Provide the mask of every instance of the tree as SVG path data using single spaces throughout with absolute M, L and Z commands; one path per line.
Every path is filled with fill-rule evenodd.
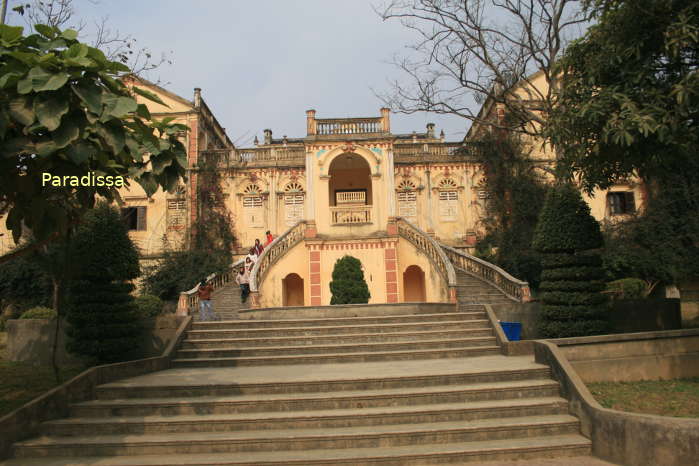
M 534 287 L 538 287 L 540 271 L 540 260 L 537 253 L 531 247 L 532 239 L 547 188 L 540 174 L 535 170 L 536 164 L 530 157 L 521 141 L 512 134 L 501 132 L 487 132 L 472 142 L 473 153 L 483 168 L 485 176 L 485 190 L 488 196 L 483 222 L 487 235 L 478 243 L 476 248 L 484 258 L 502 267 L 517 277 L 526 280 Z
M 538 136 L 556 103 L 555 89 L 559 86 L 559 77 L 554 67 L 564 50 L 569 39 L 579 34 L 589 19 L 579 8 L 579 0 L 533 0 L 523 1 L 501 0 L 474 0 L 454 1 L 432 0 L 393 0 L 379 12 L 384 20 L 395 19 L 418 34 L 421 40 L 411 47 L 417 58 L 411 56 L 396 60 L 395 64 L 407 75 L 409 83 L 404 85 L 396 81 L 391 92 L 381 97 L 393 110 L 401 113 L 428 112 L 457 115 L 479 125 Z M 481 113 L 473 110 L 474 103 L 503 106 L 508 118 L 507 124 L 491 117 L 488 111 Z M 533 86 L 533 75 L 537 70 L 543 74 L 547 86 Z
M 138 356 L 140 331 L 141 327 L 137 310 L 132 295 L 133 285 L 127 281 L 139 276 L 138 252 L 131 241 L 118 209 L 102 204 L 88 213 L 72 239 L 70 248 L 73 259 L 81 263 L 71 287 L 70 305 L 67 319 L 70 324 L 68 331 L 68 351 L 88 357 L 96 363 L 108 363 L 127 360 Z
M 23 36 L 23 28 L 0 25 L 0 152 L 0 212 L 7 211 L 7 225 L 17 243 L 25 226 L 37 241 L 31 247 L 35 249 L 64 234 L 93 206 L 97 197 L 112 201 L 117 198 L 120 180 L 127 184 L 130 178 L 139 183 L 150 196 L 159 186 L 170 191 L 184 175 L 187 161 L 185 148 L 178 138 L 187 127 L 171 123 L 172 119 L 153 120 L 146 106 L 135 101 L 134 93 L 163 104 L 154 94 L 136 87 L 130 89 L 119 78 L 130 71 L 125 65 L 108 60 L 102 52 L 79 42 L 76 32 L 37 24 L 38 34 Z M 0 258 L 1 263 L 26 251 L 20 250 Z M 60 178 L 46 178 L 47 174 Z
M 332 295 L 330 304 L 353 304 L 368 303 L 370 296 L 367 284 L 365 280 L 360 261 L 352 256 L 347 255 L 336 261 L 332 274 L 332 280 L 329 285 Z
M 599 225 L 590 214 L 590 210 L 577 189 L 569 185 L 557 185 L 550 190 L 543 206 L 533 241 L 533 247 L 542 253 L 542 271 L 540 288 L 542 305 L 539 326 L 541 337 L 552 338 L 590 335 L 603 333 L 607 330 L 606 307 L 606 296 L 600 293 L 605 287 L 598 249 L 602 246 L 603 240 Z
M 687 181 L 694 183 L 699 172 L 696 158 L 699 148 L 699 2 L 679 0 L 598 0 L 589 2 L 589 12 L 599 21 L 583 37 L 568 48 L 557 69 L 562 73 L 559 106 L 552 114 L 546 133 L 558 148 L 568 172 L 577 174 L 585 190 L 608 187 L 621 177 L 638 174 L 646 181 L 673 178 L 667 185 L 674 185 L 682 173 Z

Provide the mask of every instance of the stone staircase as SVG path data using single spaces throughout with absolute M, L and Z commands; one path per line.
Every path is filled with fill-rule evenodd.
M 294 320 L 246 320 L 194 323 L 177 354 L 171 369 L 97 386 L 97 399 L 72 405 L 69 418 L 43 423 L 43 436 L 14 444 L 15 457 L 5 465 L 266 465 L 410 465 L 590 455 L 590 441 L 579 434 L 579 420 L 568 414 L 568 402 L 560 397 L 558 384 L 550 378 L 550 368 L 535 363 L 531 356 L 508 357 L 501 355 L 482 305 L 462 304 L 459 310 L 436 313 L 427 311 L 406 315 L 391 315 L 390 307 L 364 306 L 351 314 L 336 312 L 331 308 L 306 309 Z
M 250 300 L 242 304 L 240 297 L 240 288 L 235 282 L 231 282 L 220 288 L 215 290 L 212 296 L 212 304 L 214 312 L 220 317 L 222 321 L 238 319 L 238 310 L 250 309 Z M 196 322 L 200 319 L 198 310 L 192 313 L 193 318 Z
M 457 296 L 459 305 L 480 304 L 513 304 L 515 301 L 507 297 L 504 293 L 488 283 L 477 278 L 465 271 L 455 267 L 457 282 Z

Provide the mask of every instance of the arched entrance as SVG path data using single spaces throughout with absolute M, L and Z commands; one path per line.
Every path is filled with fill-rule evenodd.
M 372 187 L 371 173 L 369 164 L 363 157 L 355 153 L 344 153 L 334 158 L 329 167 L 329 204 L 331 212 L 331 224 L 371 223 Z
M 297 273 L 290 273 L 282 280 L 283 306 L 304 306 L 304 283 L 302 278 Z
M 417 265 L 411 265 L 403 272 L 403 279 L 404 301 L 407 302 L 426 302 L 424 271 Z

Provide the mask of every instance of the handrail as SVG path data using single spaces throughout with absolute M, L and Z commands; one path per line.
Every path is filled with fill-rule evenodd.
M 254 265 L 250 275 L 250 289 L 251 293 L 258 293 L 259 286 L 270 267 L 289 250 L 304 238 L 305 226 L 305 220 L 301 220 L 281 235 L 273 240 L 269 245 L 264 248 L 262 253 Z
M 402 217 L 396 217 L 396 224 L 399 235 L 409 241 L 425 254 L 445 280 L 449 289 L 450 299 L 457 284 L 456 277 L 456 273 L 452 264 L 445 253 L 437 242 L 429 235 Z
M 199 284 L 197 284 L 191 289 L 180 293 L 177 310 L 177 315 L 189 315 L 190 312 L 198 306 L 198 294 L 196 293 L 199 288 Z M 233 263 L 230 267 L 228 271 L 220 274 L 213 273 L 206 277 L 206 283 L 212 285 L 215 290 L 219 288 L 233 280 L 234 270 L 241 265 L 244 264 L 244 258 Z
M 445 252 L 450 261 L 457 267 L 474 276 L 490 284 L 502 292 L 509 298 L 519 302 L 527 302 L 531 300 L 531 294 L 528 282 L 517 279 L 499 267 L 486 261 L 441 243 L 441 247 Z

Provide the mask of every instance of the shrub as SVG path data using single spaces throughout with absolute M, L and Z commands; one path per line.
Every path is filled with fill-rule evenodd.
M 21 314 L 20 319 L 54 319 L 57 315 L 56 311 L 50 308 L 38 306 L 28 310 Z
M 370 295 L 361 267 L 361 262 L 357 259 L 351 256 L 346 256 L 336 261 L 332 275 L 332 280 L 329 285 L 332 295 L 331 300 L 331 304 L 351 304 L 368 303 Z
M 135 298 L 135 304 L 137 309 L 139 313 L 142 318 L 150 318 L 155 317 L 162 313 L 164 304 L 162 300 L 156 296 L 148 294 L 143 294 Z
M 51 300 L 51 281 L 49 276 L 45 273 L 34 259 L 34 255 L 29 257 L 19 257 L 0 265 L 0 307 L 5 307 L 11 304 L 19 308 L 26 308 L 49 305 Z
M 541 335 L 546 338 L 552 338 L 591 335 L 605 333 L 608 327 L 607 320 L 607 296 L 601 293 L 604 288 L 602 262 L 596 249 L 601 247 L 603 243 L 599 225 L 590 214 L 589 208 L 576 189 L 570 186 L 556 186 L 550 191 L 544 204 L 534 238 L 532 243 L 542 255 L 543 270 L 541 274 L 540 297 L 543 303 L 540 317 L 539 330 Z
M 607 284 L 607 290 L 614 298 L 621 299 L 641 299 L 647 297 L 647 284 L 643 280 L 635 278 L 626 278 L 613 281 Z
M 138 255 L 117 210 L 103 204 L 87 214 L 73 237 L 71 255 L 80 262 L 80 268 L 71 289 L 70 304 L 67 319 L 70 325 L 67 330 L 69 351 L 91 358 L 95 363 L 100 364 L 123 361 L 138 357 L 141 325 L 131 292 L 134 286 L 126 281 L 135 278 L 139 272 Z

